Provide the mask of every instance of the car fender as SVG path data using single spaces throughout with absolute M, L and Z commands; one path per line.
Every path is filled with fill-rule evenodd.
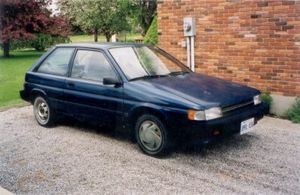
M 130 124 L 135 124 L 135 122 L 138 118 L 144 114 L 152 114 L 156 116 L 164 122 L 167 121 L 167 115 L 163 108 L 163 107 L 154 104 L 148 103 L 145 103 L 141 104 L 132 108 L 128 113 L 128 118 L 130 122 Z
M 150 103 L 142 103 L 130 109 L 125 116 L 127 116 L 128 121 L 132 124 L 134 124 L 138 117 L 145 113 L 149 113 L 154 115 L 161 119 L 162 121 L 167 123 L 167 125 L 170 120 L 173 120 L 174 114 L 183 115 L 181 114 L 185 115 L 187 111 L 186 109 L 178 108 L 167 107 L 154 104 Z
M 44 96 L 43 97 L 48 99 L 47 96 L 46 92 L 44 90 L 37 88 L 33 88 L 30 93 L 30 99 L 33 104 L 34 98 L 38 95 Z

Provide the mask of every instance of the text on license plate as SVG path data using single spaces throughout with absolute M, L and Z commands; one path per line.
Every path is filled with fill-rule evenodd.
M 251 118 L 247 120 L 241 122 L 240 133 L 241 135 L 247 133 L 252 130 L 252 126 L 253 127 L 255 123 L 254 118 Z

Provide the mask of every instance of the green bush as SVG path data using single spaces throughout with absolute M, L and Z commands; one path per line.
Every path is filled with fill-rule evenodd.
M 261 94 L 261 98 L 262 102 L 266 103 L 268 106 L 271 106 L 273 99 L 270 94 L 269 92 L 265 92 Z
M 31 40 L 25 40 L 19 39 L 21 40 L 15 40 L 10 43 L 10 49 L 13 50 L 24 48 L 31 48 L 30 43 Z
M 288 110 L 284 115 L 285 117 L 295 123 L 300 123 L 300 97 L 298 97 L 295 102 L 289 110 L 288 108 Z
M 49 34 L 38 33 L 40 34 L 36 34 L 36 36 L 34 39 L 26 40 L 21 40 L 13 41 L 11 44 L 11 49 L 13 50 L 19 48 L 33 48 L 37 50 L 38 51 L 43 51 L 47 48 L 59 43 L 65 43 L 70 42 L 70 39 L 65 37 L 48 35 Z
M 157 21 L 157 17 L 156 15 L 153 19 L 153 20 L 150 27 L 149 28 L 146 34 L 144 39 L 144 43 L 148 44 L 155 45 L 158 43 L 158 38 Z
M 267 104 L 267 108 L 266 106 L 264 113 L 265 111 L 265 114 L 269 114 L 271 105 L 273 100 L 273 99 L 270 94 L 269 92 L 265 92 L 261 94 L 261 98 L 262 102 L 265 102 L 263 103 Z

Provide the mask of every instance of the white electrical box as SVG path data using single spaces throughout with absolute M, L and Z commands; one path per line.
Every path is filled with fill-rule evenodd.
M 193 17 L 185 17 L 184 19 L 183 28 L 184 32 L 184 36 L 195 36 L 196 34 L 195 18 Z

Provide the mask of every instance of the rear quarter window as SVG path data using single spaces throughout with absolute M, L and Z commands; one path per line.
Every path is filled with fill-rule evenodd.
M 72 55 L 74 51 L 74 48 L 56 48 L 41 64 L 38 68 L 37 71 L 38 72 L 56 75 L 60 75 L 63 76 L 67 74 L 68 70 L 68 65 Z

